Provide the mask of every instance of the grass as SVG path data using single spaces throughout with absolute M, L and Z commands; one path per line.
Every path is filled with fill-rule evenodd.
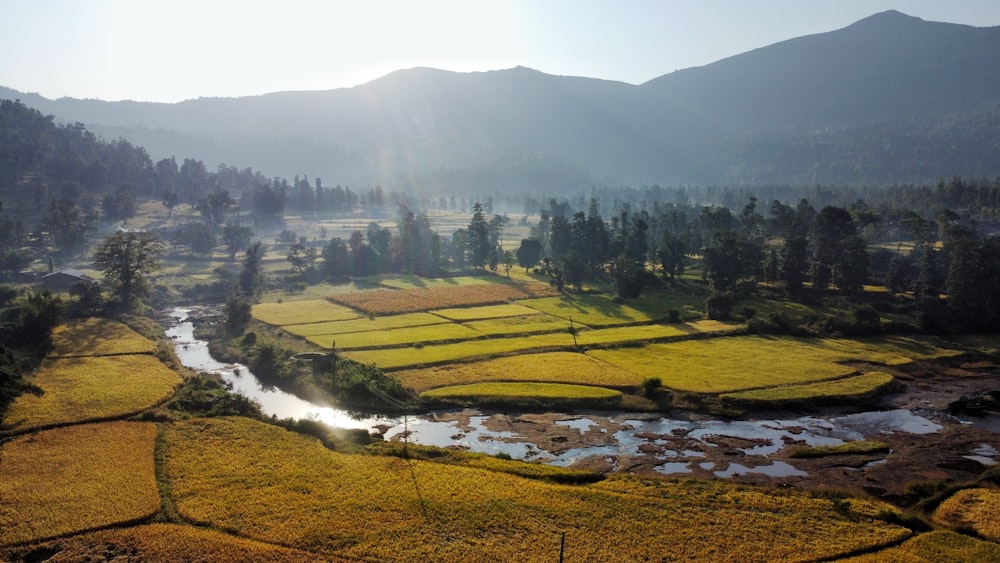
M 329 321 L 340 321 L 358 318 L 359 314 L 346 307 L 332 303 L 324 299 L 314 299 L 276 303 L 261 303 L 253 306 L 252 313 L 254 318 L 264 323 L 276 326 L 280 326 Z
M 33 382 L 45 392 L 40 396 L 28 394 L 19 396 L 11 405 L 3 421 L 4 428 L 18 431 L 69 423 L 103 419 L 128 415 L 152 406 L 168 397 L 181 382 L 181 377 L 154 357 L 146 355 L 129 355 L 56 359 L 46 362 L 34 375 Z
M 484 334 L 492 336 L 527 334 L 543 332 L 567 331 L 570 325 L 567 320 L 542 313 L 532 310 L 532 314 L 524 316 L 507 317 L 465 322 L 464 325 Z M 577 330 L 586 330 L 585 325 L 574 323 Z
M 448 323 L 433 325 L 348 333 L 335 335 L 326 334 L 307 337 L 309 341 L 323 348 L 329 348 L 335 343 L 338 350 L 348 350 L 413 344 L 439 341 L 462 340 L 481 338 L 482 334 L 458 324 Z
M 873 453 L 884 453 L 890 451 L 890 446 L 883 442 L 878 441 L 856 440 L 833 446 L 805 446 L 796 448 L 791 451 L 789 455 L 794 458 L 814 458 L 835 455 L 868 454 Z
M 624 389 L 638 386 L 643 382 L 637 375 L 612 366 L 584 354 L 568 352 L 543 353 L 509 356 L 478 362 L 452 364 L 428 368 L 395 372 L 393 376 L 403 385 L 418 392 L 441 386 L 450 386 L 481 382 L 522 381 L 591 385 Z
M 520 304 L 544 313 L 576 322 L 589 326 L 596 327 L 622 325 L 655 321 L 657 317 L 627 305 L 613 303 L 610 299 L 604 296 L 583 294 L 523 300 Z
M 49 357 L 63 357 L 129 354 L 152 354 L 155 350 L 155 344 L 151 341 L 120 322 L 104 318 L 93 317 L 84 319 L 74 319 L 55 328 L 52 334 L 53 349 Z
M 791 492 L 773 492 L 721 483 L 690 483 L 618 478 L 587 485 L 559 485 L 487 470 L 392 457 L 352 456 L 326 450 L 319 442 L 247 418 L 189 420 L 172 425 L 168 433 L 167 468 L 176 505 L 182 516 L 193 522 L 250 539 L 309 550 L 321 555 L 387 562 L 425 560 L 543 561 L 558 558 L 560 533 L 565 532 L 568 561 L 632 561 L 660 559 L 667 553 L 679 560 L 721 561 L 829 559 L 900 542 L 912 532 L 867 515 L 889 505 L 852 499 L 852 514 L 839 514 L 829 501 Z
M 603 400 L 621 397 L 621 392 L 600 387 L 552 383 L 514 382 L 487 382 L 434 388 L 420 394 L 420 398 L 431 399 L 462 398 L 492 398 L 496 397 L 583 400 Z
M 334 335 L 350 333 L 392 329 L 448 323 L 450 321 L 429 313 L 410 313 L 406 314 L 368 318 L 364 317 L 348 320 L 288 325 L 280 327 L 291 334 L 305 337 L 330 334 Z
M 1000 545 L 948 531 L 934 531 L 917 535 L 897 546 L 863 555 L 840 560 L 843 563 L 904 563 L 929 562 L 978 563 L 992 561 L 1000 561 Z
M 16 438 L 2 446 L 0 460 L 0 545 L 31 541 L 112 525 L 134 522 L 154 514 L 160 509 L 160 499 L 154 473 L 154 445 L 157 429 L 153 423 L 112 422 L 55 429 Z
M 315 554 L 237 537 L 217 531 L 190 526 L 165 523 L 155 523 L 146 525 L 111 529 L 46 542 L 41 545 L 10 549 L 6 554 L 0 550 L 0 558 L 14 561 L 29 560 L 28 553 L 53 553 L 61 561 L 116 561 L 120 560 L 141 561 L 264 561 L 276 563 L 308 563 L 316 561 Z
M 659 377 L 666 388 L 697 393 L 728 393 L 753 389 L 810 383 L 841 378 L 856 371 L 840 362 L 858 361 L 896 365 L 919 359 L 948 356 L 959 352 L 936 347 L 928 341 L 896 337 L 857 341 L 837 339 L 807 339 L 749 336 L 738 336 L 647 345 L 640 349 L 619 349 L 595 350 L 587 353 L 616 366 L 638 374 L 643 378 Z
M 960 490 L 944 501 L 937 509 L 934 514 L 934 520 L 957 529 L 971 529 L 984 538 L 996 542 L 1000 542 L 1000 489 L 973 488 Z
M 763 404 L 789 402 L 800 400 L 855 400 L 869 396 L 893 384 L 895 380 L 891 374 L 880 372 L 870 372 L 864 374 L 831 381 L 827 381 L 809 384 L 785 386 L 751 390 L 721 395 L 721 399 L 743 403 Z
M 486 306 L 444 309 L 431 311 L 436 315 L 440 316 L 453 321 L 469 321 L 487 319 L 493 319 L 509 317 L 521 317 L 527 315 L 535 315 L 540 314 L 536 310 L 517 304 L 503 304 Z

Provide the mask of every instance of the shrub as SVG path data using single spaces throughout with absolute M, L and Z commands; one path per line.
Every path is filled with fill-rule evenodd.
M 643 389 L 643 395 L 648 398 L 654 398 L 658 391 L 662 386 L 662 380 L 658 377 L 650 377 L 643 381 L 642 387 Z
M 712 320 L 728 320 L 733 306 L 735 302 L 735 296 L 730 292 L 715 292 L 707 298 L 706 303 L 708 317 Z

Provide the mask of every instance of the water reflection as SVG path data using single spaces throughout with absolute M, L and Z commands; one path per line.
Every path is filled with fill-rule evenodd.
M 941 430 L 942 426 L 907 410 L 869 412 L 840 416 L 748 421 L 744 420 L 688 420 L 630 413 L 594 413 L 584 417 L 576 415 L 554 415 L 554 430 L 565 433 L 566 428 L 577 431 L 587 445 L 582 447 L 546 448 L 517 433 L 506 415 L 490 415 L 472 411 L 461 426 L 455 412 L 440 412 L 406 418 L 374 416 L 358 417 L 347 411 L 315 404 L 279 390 L 263 386 L 244 365 L 219 363 L 208 353 L 207 342 L 194 339 L 192 322 L 186 320 L 191 310 L 180 308 L 171 313 L 177 322 L 165 332 L 176 342 L 177 353 L 182 363 L 192 369 L 219 374 L 235 391 L 259 402 L 266 414 L 284 418 L 313 418 L 341 428 L 380 429 L 387 440 L 408 440 L 413 443 L 443 447 L 456 447 L 475 452 L 510 455 L 514 459 L 535 460 L 564 467 L 594 456 L 605 459 L 614 469 L 621 457 L 646 456 L 655 461 L 657 471 L 666 474 L 690 473 L 696 467 L 712 471 L 721 478 L 755 472 L 778 477 L 805 475 L 787 463 L 765 459 L 787 445 L 831 446 L 888 433 L 928 434 Z M 757 467 L 730 462 L 717 469 L 714 461 L 702 461 L 708 452 L 720 448 L 756 457 L 761 462 Z M 973 453 L 979 458 L 993 461 L 997 451 L 987 446 Z M 491 417 L 504 418 L 507 424 L 495 424 L 511 430 L 497 430 L 488 428 Z

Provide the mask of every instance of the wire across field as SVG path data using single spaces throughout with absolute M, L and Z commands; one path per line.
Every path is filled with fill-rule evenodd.
M 452 398 L 492 398 L 499 397 L 522 398 L 587 400 L 592 399 L 604 400 L 622 396 L 622 392 L 601 387 L 591 386 L 554 383 L 520 382 L 483 382 L 434 388 L 420 394 L 421 398 L 437 399 Z
M 0 533 L 0 545 L 37 540 L 110 525 L 137 521 L 156 513 L 160 507 L 160 498 L 154 474 L 154 444 L 158 428 L 152 423 L 109 422 L 48 430 L 17 438 L 3 444 L 0 457 Z
M 169 396 L 181 382 L 180 375 L 166 366 L 153 356 L 138 355 L 68 358 L 46 361 L 34 376 L 32 382 L 45 392 L 40 396 L 26 394 L 19 396 L 11 405 L 3 420 L 5 426 L 15 430 L 23 430 L 60 424 L 101 419 L 131 414 L 152 406 Z
M 492 336 L 526 334 L 561 331 L 566 332 L 570 328 L 570 324 L 567 320 L 542 313 L 532 310 L 532 314 L 523 316 L 496 318 L 462 323 L 466 326 L 484 334 Z M 575 328 L 579 330 L 586 330 L 586 326 L 578 323 L 574 323 Z
M 621 325 L 650 322 L 658 319 L 655 315 L 651 315 L 641 310 L 625 305 L 614 303 L 606 297 L 591 295 L 563 295 L 563 296 L 524 300 L 518 303 L 545 313 L 593 327 Z
M 53 358 L 63 357 L 129 354 L 152 354 L 155 350 L 155 344 L 151 341 L 120 322 L 104 318 L 92 317 L 84 319 L 73 319 L 55 328 L 52 334 L 53 349 L 49 356 Z
M 517 304 L 503 304 L 501 305 L 495 305 L 472 307 L 442 309 L 431 311 L 435 314 L 453 321 L 469 321 L 487 319 L 494 319 L 508 317 L 518 317 L 528 315 L 536 315 L 540 313 L 532 308 Z
M 313 551 L 319 554 L 382 561 L 453 561 L 470 559 L 470 546 L 475 546 L 474 560 L 531 561 L 552 559 L 559 550 L 559 538 L 567 529 L 566 550 L 574 561 L 649 560 L 662 558 L 664 553 L 683 560 L 735 561 L 800 559 L 823 560 L 894 544 L 913 534 L 910 530 L 873 518 L 879 510 L 892 510 L 887 504 L 852 498 L 850 514 L 840 514 L 828 500 L 795 493 L 742 488 L 726 483 L 674 482 L 617 478 L 590 485 L 558 485 L 487 470 L 385 456 L 353 456 L 327 450 L 317 441 L 248 418 L 190 420 L 172 424 L 167 433 L 167 468 L 177 511 L 183 518 L 242 537 Z
M 255 304 L 252 309 L 252 314 L 255 319 L 274 326 L 280 326 L 327 321 L 339 321 L 357 318 L 361 315 L 346 307 L 324 300 L 308 300 Z
M 600 386 L 621 389 L 635 387 L 643 382 L 638 375 L 615 367 L 584 354 L 572 352 L 553 352 L 508 356 L 479 362 L 461 363 L 421 369 L 400 371 L 393 374 L 404 386 L 418 392 L 437 387 L 483 382 L 516 381 L 530 381 Z
M 321 335 L 332 335 L 379 330 L 383 330 L 450 323 L 450 321 L 429 313 L 410 313 L 400 315 L 382 316 L 371 318 L 364 317 L 349 320 L 320 322 L 301 324 L 287 325 L 280 327 L 285 331 L 298 336 L 307 337 Z

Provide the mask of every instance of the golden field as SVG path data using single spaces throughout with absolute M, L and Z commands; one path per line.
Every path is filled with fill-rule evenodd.
M 89 561 L 172 561 L 298 563 L 309 563 L 317 561 L 345 561 L 331 558 L 318 559 L 316 554 L 241 538 L 211 530 L 184 525 L 159 523 L 116 529 L 101 530 L 82 535 L 48 541 L 41 544 L 9 549 L 6 553 L 0 550 L 0 557 L 12 560 L 23 560 L 28 553 L 41 552 L 54 554 L 45 560 L 51 563 Z
M 479 362 L 459 363 L 421 369 L 400 371 L 392 373 L 405 387 L 419 392 L 437 387 L 482 382 L 521 381 L 542 381 L 556 383 L 591 385 L 622 389 L 640 385 L 643 381 L 635 374 L 615 367 L 584 354 L 569 352 L 552 352 L 550 353 L 528 354 L 502 357 Z
M 126 354 L 152 354 L 155 350 L 155 344 L 151 341 L 120 322 L 104 318 L 93 317 L 84 319 L 73 319 L 55 328 L 52 334 L 53 349 L 48 356 L 52 358 L 82 356 L 117 355 Z
M 560 534 L 566 532 L 566 558 L 571 561 L 612 561 L 658 559 L 667 554 L 676 559 L 708 561 L 759 561 L 789 559 L 823 559 L 893 544 L 908 537 L 911 531 L 875 519 L 870 515 L 889 506 L 858 499 L 849 515 L 839 514 L 829 500 L 736 487 L 725 483 L 673 482 L 622 478 L 589 485 L 557 485 L 484 470 L 390 457 L 350 456 L 326 450 L 317 441 L 245 418 L 177 422 L 168 430 L 167 467 L 177 511 L 192 522 L 225 529 L 243 537 L 338 556 L 381 561 L 552 561 L 558 557 Z
M 973 530 L 982 537 L 1000 543 L 1000 489 L 973 488 L 959 491 L 944 501 L 935 512 L 934 516 L 935 520 L 955 528 L 968 528 Z
M 153 406 L 166 399 L 182 381 L 180 375 L 166 366 L 152 355 L 136 354 L 134 355 L 63 358 L 46 361 L 33 377 L 32 382 L 45 392 L 40 396 L 25 394 L 20 396 L 12 403 L 3 420 L 4 429 L 19 431 L 33 428 L 125 416 Z
M 155 514 L 160 508 L 160 498 L 154 474 L 154 444 L 158 428 L 151 423 L 109 422 L 100 424 L 80 425 L 43 431 L 11 440 L 0 447 L 0 545 L 37 540 L 112 525 L 137 521 Z

